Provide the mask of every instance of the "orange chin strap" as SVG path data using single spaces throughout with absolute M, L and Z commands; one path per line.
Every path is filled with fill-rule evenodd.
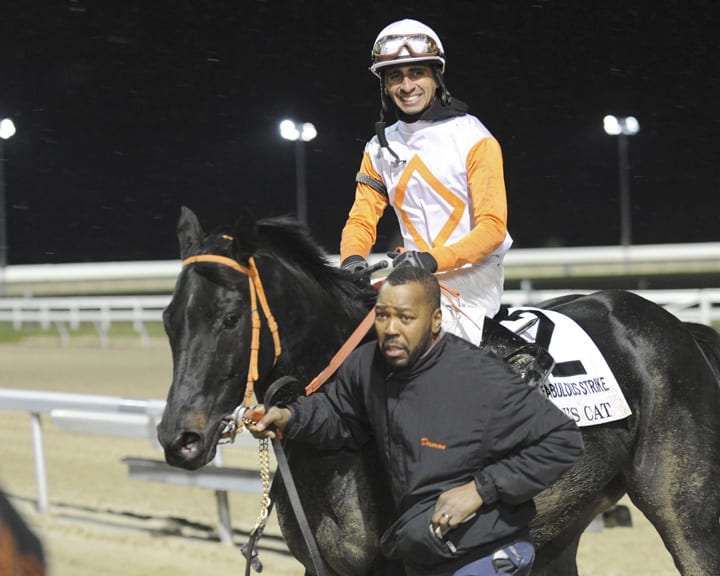
M 182 261 L 182 267 L 196 263 L 214 263 L 224 265 L 248 276 L 251 302 L 252 328 L 251 349 L 244 403 L 247 408 L 251 407 L 255 384 L 259 378 L 258 363 L 260 343 L 260 335 L 261 321 L 257 304 L 258 299 L 273 338 L 274 346 L 274 364 L 282 353 L 278 326 L 271 312 L 253 256 L 249 258 L 249 267 L 243 266 L 232 258 L 211 254 L 204 254 L 189 257 Z

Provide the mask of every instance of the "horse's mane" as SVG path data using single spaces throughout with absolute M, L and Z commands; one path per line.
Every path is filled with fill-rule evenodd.
M 372 287 L 354 282 L 347 273 L 331 265 L 326 253 L 303 224 L 288 216 L 275 216 L 256 221 L 256 236 L 253 254 L 257 256 L 266 255 L 282 263 L 298 278 L 315 284 L 315 289 L 324 290 L 349 316 L 357 315 L 358 308 L 366 310 L 374 304 L 376 292 Z M 214 234 L 207 239 L 222 237 Z
M 691 322 L 683 323 L 693 336 L 696 342 L 703 353 L 719 385 L 720 385 L 720 336 L 716 330 L 710 326 Z

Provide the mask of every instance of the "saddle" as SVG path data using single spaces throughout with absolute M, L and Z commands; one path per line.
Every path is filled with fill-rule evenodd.
M 549 337 L 547 344 L 540 336 L 535 342 L 529 343 L 516 333 L 499 323 L 509 317 L 507 308 L 503 307 L 498 315 L 493 318 L 485 318 L 483 326 L 482 346 L 500 355 L 511 368 L 522 377 L 523 381 L 530 387 L 537 388 L 546 382 L 549 375 L 555 366 L 555 361 L 548 351 Z M 537 319 L 520 329 L 520 333 L 535 324 Z
M 487 347 L 506 358 L 520 370 L 525 370 L 525 380 L 531 384 L 539 384 L 541 392 L 575 421 L 578 426 L 592 426 L 625 418 L 632 413 L 617 379 L 598 345 L 582 326 L 566 315 L 556 310 L 531 307 L 521 307 L 508 310 L 503 316 L 488 324 L 488 340 L 496 340 Z M 507 331 L 493 330 L 498 320 Z M 524 343 L 535 343 L 537 348 L 523 348 Z M 514 338 L 507 332 L 514 332 L 518 339 Z M 548 370 L 552 358 L 554 366 Z M 547 377 L 545 381 L 539 380 L 541 376 Z

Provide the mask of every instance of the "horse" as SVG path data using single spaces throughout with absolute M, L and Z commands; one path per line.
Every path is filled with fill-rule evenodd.
M 0 573 L 16 576 L 45 576 L 47 567 L 43 544 L 38 536 L 10 501 L 4 492 L 0 489 Z
M 584 295 L 569 295 L 543 305 L 570 317 L 584 329 L 604 355 L 633 413 L 625 419 L 582 428 L 586 451 L 578 463 L 535 499 L 538 512 L 530 527 L 537 554 L 532 573 L 537 576 L 578 576 L 576 554 L 580 538 L 589 523 L 627 494 L 657 530 L 681 575 L 720 575 L 720 493 L 714 483 L 720 471 L 720 336 L 711 327 L 683 322 L 658 305 L 628 291 L 610 290 Z M 163 318 L 173 356 L 173 377 L 158 434 L 168 464 L 194 470 L 212 461 L 225 419 L 246 397 L 251 379 L 260 402 L 269 385 L 284 375 L 306 382 L 319 373 L 372 306 L 374 290 L 361 285 L 345 272 L 332 266 L 305 226 L 290 218 L 240 219 L 234 224 L 206 235 L 194 213 L 183 206 L 177 228 L 183 267 Z M 307 444 L 293 443 L 290 465 L 309 524 L 331 575 L 402 574 L 401 568 L 388 566 L 379 553 L 379 537 L 391 520 L 392 503 L 371 442 L 361 451 L 322 452 Z M 290 552 L 314 575 L 313 566 L 287 500 L 279 496 L 276 507 L 280 527 Z M 504 353 L 502 341 L 493 343 L 493 352 Z M 254 363 L 257 378 L 246 378 Z

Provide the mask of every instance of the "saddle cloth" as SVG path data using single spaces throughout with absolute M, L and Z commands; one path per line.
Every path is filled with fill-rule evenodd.
M 529 342 L 536 342 L 547 349 L 556 363 L 547 383 L 541 386 L 542 392 L 581 427 L 596 425 L 623 419 L 632 413 L 614 375 L 596 345 L 582 328 L 570 318 L 558 312 L 527 307 L 510 309 L 507 319 L 500 322 L 515 333 L 533 321 L 532 326 L 519 335 Z

